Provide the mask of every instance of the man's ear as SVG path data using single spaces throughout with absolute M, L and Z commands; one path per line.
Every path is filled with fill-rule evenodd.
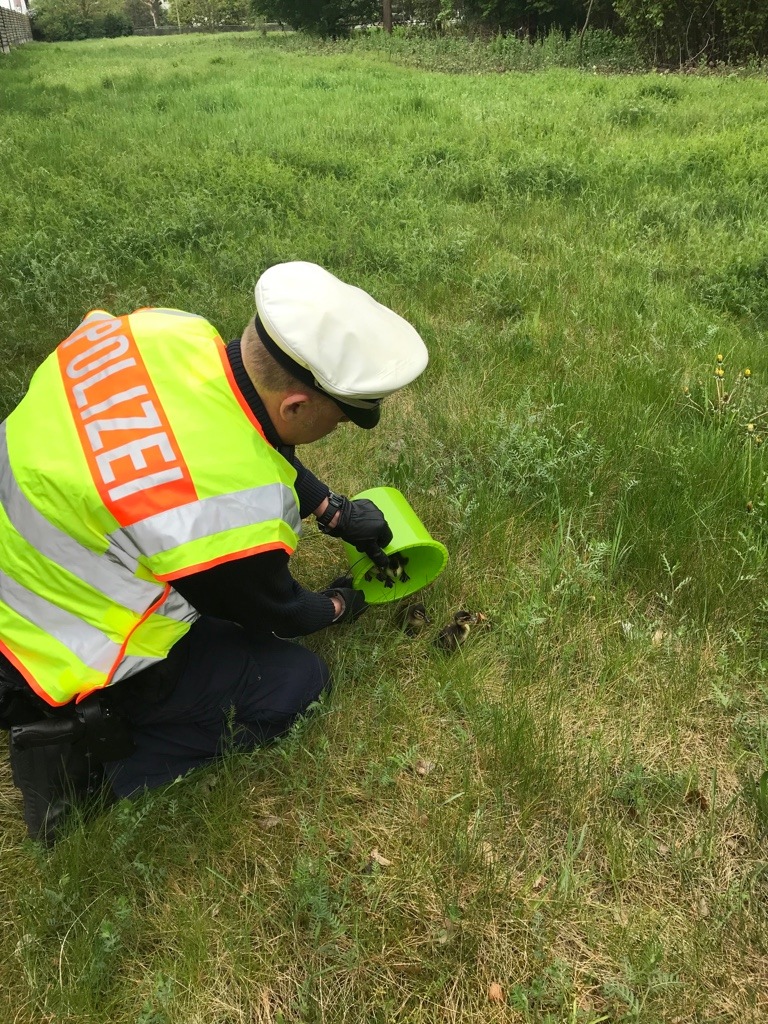
M 305 410 L 305 407 L 310 400 L 310 396 L 303 392 L 294 392 L 284 397 L 281 401 L 279 407 L 279 414 L 282 420 L 287 424 L 291 424 L 296 422 L 297 418 L 301 416 Z

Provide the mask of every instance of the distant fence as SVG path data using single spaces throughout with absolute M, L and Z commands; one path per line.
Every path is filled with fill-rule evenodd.
M 32 41 L 32 34 L 30 18 L 23 14 L 0 7 L 0 52 L 9 53 L 12 46 Z
M 133 35 L 150 36 L 173 35 L 191 33 L 245 32 L 250 31 L 288 31 L 287 26 L 279 23 L 261 23 L 254 25 L 230 25 L 204 26 L 178 25 L 168 24 L 163 26 L 134 29 Z

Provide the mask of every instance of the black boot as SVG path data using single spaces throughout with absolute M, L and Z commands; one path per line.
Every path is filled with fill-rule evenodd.
M 63 742 L 31 747 L 21 750 L 10 740 L 10 758 L 14 785 L 21 790 L 24 804 L 24 817 L 30 837 L 52 846 L 59 834 L 68 812 L 74 805 L 82 802 L 100 789 L 103 773 L 101 766 L 93 764 L 82 743 Z

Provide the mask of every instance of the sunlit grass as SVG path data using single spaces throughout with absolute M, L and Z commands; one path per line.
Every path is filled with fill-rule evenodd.
M 311 639 L 334 666 L 335 690 L 316 715 L 282 745 L 207 771 L 77 829 L 48 856 L 24 843 L 18 796 L 2 763 L 2 1018 L 22 1022 L 409 1022 L 759 1022 L 766 1014 L 766 785 L 768 762 L 765 566 L 766 471 L 761 437 L 768 404 L 768 136 L 768 88 L 763 78 L 594 75 L 573 70 L 454 77 L 402 66 L 415 54 L 246 36 L 31 45 L 0 61 L 0 345 L 0 415 L 11 411 L 39 360 L 94 306 L 121 312 L 156 302 L 203 313 L 230 339 L 251 314 L 253 282 L 273 261 L 313 259 L 395 307 L 420 328 L 433 356 L 426 375 L 389 405 L 376 433 L 343 429 L 302 456 L 339 491 L 386 484 L 401 488 L 452 560 L 425 598 L 438 627 L 460 606 L 485 610 L 491 623 L 452 658 L 397 631 L 389 608 L 372 609 L 359 623 Z M 322 586 L 341 568 L 341 552 L 308 526 L 295 571 L 309 585 Z M 502 1002 L 488 1001 L 491 982 L 502 986 Z

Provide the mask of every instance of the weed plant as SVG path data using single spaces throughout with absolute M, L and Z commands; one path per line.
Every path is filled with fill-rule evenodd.
M 302 456 L 332 487 L 350 494 L 375 484 L 398 486 L 452 557 L 442 577 L 422 595 L 438 628 L 460 606 L 485 611 L 490 623 L 452 657 L 398 631 L 390 606 L 307 641 L 330 661 L 335 689 L 287 739 L 263 751 L 235 757 L 73 828 L 50 854 L 25 841 L 18 796 L 0 759 L 1 842 L 0 1020 L 83 1024 L 352 1024 L 761 1022 L 768 1011 L 765 846 L 768 823 L 766 488 L 768 189 L 768 90 L 762 77 L 602 76 L 563 67 L 535 73 L 448 75 L 403 65 L 433 58 L 408 39 L 333 46 L 251 35 L 31 44 L 0 60 L 0 416 L 19 400 L 36 365 L 95 306 L 121 313 L 152 303 L 205 314 L 229 340 L 252 315 L 252 285 L 276 260 L 313 259 L 395 307 L 421 330 L 432 353 L 428 372 L 387 406 L 377 431 L 340 430 Z M 344 565 L 339 548 L 308 526 L 294 571 L 308 586 L 323 587 Z M 435 41 L 433 66 L 451 67 L 451 41 Z

